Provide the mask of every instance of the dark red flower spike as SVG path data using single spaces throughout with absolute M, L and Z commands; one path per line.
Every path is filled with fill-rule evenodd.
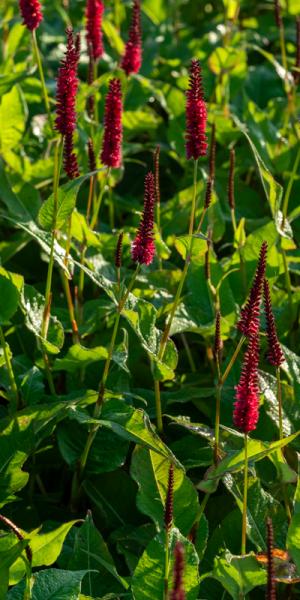
M 236 427 L 246 434 L 251 431 L 256 429 L 259 416 L 259 398 L 258 375 L 259 351 L 259 345 L 258 334 L 250 335 L 248 346 L 246 351 L 244 357 L 241 375 L 239 383 L 236 388 L 236 401 L 234 407 L 233 421 Z
M 188 159 L 192 158 L 196 160 L 201 156 L 205 156 L 207 149 L 206 127 L 207 117 L 207 111 L 203 92 L 201 68 L 198 60 L 193 59 L 190 67 L 189 88 L 187 92 L 186 115 L 186 154 Z
M 267 357 L 268 360 L 273 366 L 278 367 L 283 363 L 285 359 L 279 342 L 277 334 L 275 321 L 272 309 L 271 298 L 269 284 L 265 277 L 263 285 L 264 289 L 264 302 L 266 322 L 268 346 Z
M 103 55 L 102 25 L 102 20 L 104 9 L 104 3 L 100 0 L 87 0 L 86 11 L 86 32 L 87 44 L 91 46 L 92 56 L 95 62 Z
M 104 133 L 101 157 L 102 163 L 109 167 L 116 168 L 121 165 L 122 155 L 122 101 L 121 82 L 117 78 L 110 80 L 108 92 L 106 97 L 104 121 Z
M 238 329 L 246 336 L 248 337 L 257 333 L 259 329 L 259 316 L 262 293 L 262 287 L 265 276 L 267 253 L 267 242 L 263 242 L 261 248 L 257 267 L 247 303 L 241 311 L 241 315 L 237 325 Z
M 27 28 L 28 30 L 33 31 L 38 27 L 43 18 L 42 14 L 41 5 L 38 0 L 19 0 L 19 6 L 21 14 L 23 19 L 23 23 Z
M 155 254 L 154 231 L 154 218 L 155 196 L 155 184 L 153 172 L 149 172 L 146 176 L 145 180 L 144 203 L 143 213 L 138 231 L 135 239 L 133 243 L 131 252 L 133 261 L 142 264 L 149 265 L 153 260 Z
M 170 594 L 170 600 L 185 600 L 186 597 L 184 589 L 184 582 L 183 578 L 184 572 L 184 549 L 183 544 L 178 540 L 175 545 L 174 554 L 173 588 Z
M 121 63 L 121 67 L 125 72 L 127 76 L 131 73 L 138 73 L 141 67 L 142 61 L 142 49 L 141 26 L 141 15 L 140 0 L 134 0 L 132 14 L 131 22 L 128 41 L 127 41 L 124 55 Z

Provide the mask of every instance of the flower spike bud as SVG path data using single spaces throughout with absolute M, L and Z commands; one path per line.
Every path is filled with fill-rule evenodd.
M 250 335 L 248 346 L 244 358 L 241 375 L 239 383 L 236 387 L 236 401 L 234 405 L 234 413 L 233 418 L 235 426 L 241 430 L 245 434 L 256 429 L 259 416 L 259 398 L 258 375 L 259 351 L 259 345 L 258 334 Z
M 190 67 L 189 88 L 187 92 L 186 113 L 186 153 L 187 159 L 193 158 L 195 161 L 201 156 L 205 156 L 207 149 L 206 127 L 207 117 L 207 111 L 203 92 L 201 68 L 198 60 L 193 59 Z
M 141 13 L 140 0 L 134 0 L 133 5 L 132 15 L 128 41 L 127 42 L 124 55 L 121 64 L 121 68 L 123 69 L 127 76 L 133 73 L 138 73 L 141 67 L 142 61 L 142 49 L 141 26 Z
M 88 155 L 89 171 L 92 172 L 96 170 L 96 159 L 94 149 L 93 142 L 91 138 L 89 138 L 88 143 Z
M 241 315 L 237 325 L 238 329 L 247 337 L 258 333 L 259 327 L 259 316 L 263 282 L 265 277 L 267 253 L 267 243 L 265 240 L 261 247 L 258 263 L 249 296 L 249 298 L 245 306 L 241 311 Z
M 267 570 L 268 577 L 267 582 L 267 587 L 266 600 L 276 600 L 276 589 L 275 572 L 273 552 L 274 541 L 273 526 L 272 520 L 269 516 L 266 521 L 267 533 L 267 555 L 268 559 Z
M 221 353 L 223 348 L 223 342 L 221 338 L 221 317 L 220 310 L 218 310 L 216 314 L 215 331 L 214 352 L 215 359 L 219 361 L 220 362 Z
M 122 230 L 119 234 L 116 248 L 115 255 L 115 265 L 117 269 L 120 269 L 121 268 L 122 260 L 122 252 L 123 236 L 124 234 Z
M 122 136 L 123 132 L 122 127 L 122 100 L 121 83 L 119 79 L 115 78 L 110 81 L 105 103 L 104 126 L 104 133 L 101 157 L 102 163 L 109 167 L 116 168 L 120 167 L 122 158 Z
M 145 180 L 144 203 L 143 213 L 137 233 L 136 237 L 132 245 L 131 253 L 133 261 L 142 264 L 148 265 L 152 263 L 155 254 L 154 231 L 154 217 L 155 195 L 155 187 L 154 176 L 152 172 L 149 172 L 146 176 Z
M 273 366 L 278 367 L 283 363 L 285 359 L 279 342 L 277 334 L 275 321 L 272 309 L 271 298 L 269 284 L 265 277 L 263 284 L 264 290 L 264 302 L 266 321 L 268 346 L 267 359 Z
M 39 25 L 43 18 L 42 14 L 41 5 L 39 0 L 19 0 L 19 6 L 22 18 L 23 18 L 23 25 L 26 26 L 29 31 L 34 31 Z
M 174 482 L 174 466 L 171 462 L 169 469 L 168 480 L 168 484 L 166 498 L 165 502 L 164 521 L 166 530 L 168 533 L 171 529 L 173 520 L 173 504 Z
M 175 546 L 174 553 L 173 589 L 170 594 L 170 600 L 185 600 L 186 598 L 184 587 L 183 575 L 184 573 L 184 549 L 183 544 L 179 541 L 177 541 Z
M 235 208 L 234 184 L 235 159 L 235 152 L 234 148 L 230 148 L 230 165 L 229 169 L 228 188 L 228 202 L 231 209 L 234 210 Z
M 100 0 L 87 0 L 86 11 L 86 32 L 87 44 L 91 46 L 92 56 L 94 61 L 97 61 L 103 54 L 102 26 L 102 20 L 104 9 L 104 3 Z

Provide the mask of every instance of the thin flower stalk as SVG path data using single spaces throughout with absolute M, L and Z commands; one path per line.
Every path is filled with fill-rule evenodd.
M 248 485 L 248 436 L 246 432 L 244 435 L 244 471 L 243 494 L 243 502 L 242 525 L 242 529 L 241 550 L 241 554 L 244 555 L 246 554 L 247 525 L 247 507 Z
M 214 456 L 214 461 L 217 465 L 219 458 L 219 437 L 220 423 L 221 401 L 222 386 L 221 379 L 220 363 L 223 344 L 221 337 L 221 315 L 219 309 L 216 314 L 215 331 L 214 354 L 217 369 L 217 373 L 218 381 L 216 389 L 216 402 L 215 425 L 215 433 Z
M 115 265 L 117 273 L 117 278 L 118 288 L 120 292 L 120 283 L 121 277 L 120 272 L 121 274 L 122 256 L 122 248 L 124 232 L 122 231 L 121 231 L 118 237 L 118 238 L 115 255 Z

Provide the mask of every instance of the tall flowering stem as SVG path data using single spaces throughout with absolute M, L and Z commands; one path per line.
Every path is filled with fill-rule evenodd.
M 41 58 L 36 36 L 36 30 L 39 26 L 43 18 L 41 5 L 39 0 L 19 0 L 19 6 L 24 26 L 31 32 L 32 40 L 33 50 L 39 73 L 45 106 L 50 126 L 52 129 L 52 123 L 50 106 L 42 64 Z
M 236 427 L 241 430 L 244 434 L 245 457 L 244 462 L 244 483 L 243 506 L 242 529 L 242 536 L 241 553 L 245 555 L 246 549 L 247 502 L 248 482 L 248 433 L 256 429 L 259 416 L 259 398 L 258 375 L 259 347 L 258 332 L 250 337 L 247 349 L 244 358 L 240 380 L 236 390 L 236 400 L 234 408 L 233 420 Z
M 191 212 L 188 233 L 190 237 L 189 248 L 186 255 L 185 263 L 168 320 L 161 338 L 158 355 L 158 359 L 162 360 L 165 352 L 174 316 L 180 301 L 181 295 L 187 274 L 191 258 L 193 243 L 193 237 L 196 208 L 198 160 L 200 156 L 205 156 L 207 150 L 206 133 L 207 111 L 203 92 L 201 68 L 199 62 L 194 59 L 191 64 L 189 82 L 189 89 L 187 90 L 186 113 L 186 153 L 187 159 L 193 158 L 194 163 L 193 186 Z M 161 433 L 163 429 L 160 392 L 160 385 L 158 381 L 154 382 L 157 423 L 158 431 Z
M 155 182 L 153 173 L 149 172 L 146 176 L 145 181 L 144 206 L 143 213 L 136 237 L 133 243 L 131 253 L 133 261 L 140 264 L 148 265 L 152 263 L 155 254 L 154 231 L 154 218 L 155 196 Z
M 282 390 L 280 376 L 280 366 L 285 360 L 277 334 L 275 321 L 272 309 L 271 297 L 269 284 L 266 278 L 264 280 L 264 302 L 266 322 L 268 347 L 267 354 L 267 358 L 270 364 L 276 368 L 277 390 L 279 421 L 279 436 L 281 440 L 283 437 L 283 429 L 282 406 Z
M 125 48 L 125 52 L 121 63 L 121 67 L 128 77 L 132 73 L 138 73 L 141 67 L 142 61 L 142 48 L 141 25 L 141 13 L 140 0 L 134 0 L 133 5 L 132 15 L 130 27 L 129 32 L 129 37 Z
M 106 167 L 116 168 L 120 167 L 122 159 L 122 136 L 123 132 L 122 127 L 122 100 L 121 81 L 116 78 L 110 80 L 105 103 L 104 124 L 104 132 L 102 149 L 101 154 L 101 160 Z
M 216 403 L 215 426 L 215 434 L 214 457 L 214 461 L 216 465 L 218 461 L 219 449 L 219 439 L 220 419 L 221 399 L 221 395 L 222 387 L 220 366 L 221 356 L 223 344 L 221 337 L 221 315 L 219 310 L 217 310 L 216 315 L 215 331 L 214 354 L 217 370 L 218 382 L 216 392 Z
M 206 213 L 211 203 L 212 195 L 214 189 L 215 175 L 216 150 L 216 130 L 215 125 L 213 123 L 211 131 L 210 151 L 209 158 L 209 171 L 206 186 L 205 196 L 203 209 L 199 223 L 197 229 L 197 233 L 201 231 L 201 230 Z

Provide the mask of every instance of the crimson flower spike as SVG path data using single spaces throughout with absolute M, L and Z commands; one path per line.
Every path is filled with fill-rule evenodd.
M 283 363 L 285 359 L 279 342 L 277 334 L 275 321 L 272 309 L 271 298 L 269 284 L 265 277 L 263 285 L 264 287 L 264 304 L 266 320 L 267 336 L 268 344 L 267 359 L 273 366 L 278 367 Z
M 166 531 L 170 532 L 172 526 L 173 518 L 173 504 L 174 482 L 174 466 L 171 462 L 169 469 L 168 480 L 168 484 L 165 505 L 164 516 L 164 520 Z
M 92 57 L 96 62 L 103 54 L 102 26 L 102 20 L 104 9 L 104 3 L 100 0 L 87 0 L 86 11 L 86 37 L 88 46 L 90 45 L 92 49 Z
M 201 68 L 198 60 L 193 59 L 189 71 L 189 88 L 187 91 L 186 114 L 186 153 L 187 159 L 193 158 L 195 161 L 201 156 L 205 156 L 207 149 L 206 127 L 207 117 L 207 111 L 203 92 Z
M 22 18 L 23 18 L 23 25 L 27 27 L 28 30 L 33 31 L 38 27 L 43 18 L 42 14 L 41 5 L 39 0 L 19 0 L 19 6 Z
M 124 55 L 121 64 L 121 68 L 123 69 L 127 76 L 131 73 L 138 73 L 141 67 L 142 61 L 142 48 L 141 25 L 141 15 L 140 0 L 134 0 L 132 14 L 131 23 L 129 31 L 129 37 L 126 46 Z
M 214 349 L 214 353 L 215 359 L 219 361 L 220 362 L 221 353 L 223 348 L 223 342 L 221 336 L 221 314 L 219 309 L 216 313 L 215 330 Z
M 268 559 L 267 570 L 268 576 L 267 583 L 266 600 L 276 600 L 276 589 L 275 572 L 273 552 L 274 541 L 273 526 L 272 521 L 270 517 L 268 517 L 266 522 L 267 532 L 267 555 Z
M 154 231 L 154 217 L 155 195 L 155 184 L 153 172 L 148 172 L 145 178 L 144 197 L 144 205 L 142 217 L 140 223 L 136 237 L 132 245 L 131 253 L 133 261 L 142 264 L 148 265 L 152 263 L 155 254 Z
M 119 234 L 117 243 L 116 247 L 115 256 L 115 265 L 117 269 L 120 269 L 121 268 L 122 260 L 122 252 L 123 236 L 124 234 L 122 230 Z
M 120 166 L 122 158 L 122 153 L 121 149 L 122 141 L 122 100 L 121 83 L 119 79 L 115 78 L 109 81 L 109 87 L 105 103 L 104 126 L 104 133 L 101 157 L 102 163 L 109 167 L 116 168 Z
M 258 334 L 250 335 L 248 346 L 244 358 L 241 375 L 239 383 L 236 387 L 236 401 L 234 405 L 234 409 L 233 420 L 236 427 L 246 434 L 251 431 L 256 429 L 259 416 L 259 398 L 258 375 L 259 351 L 259 343 Z
M 186 598 L 184 587 L 183 575 L 184 573 L 184 549 L 183 544 L 179 541 L 177 541 L 175 546 L 174 553 L 174 562 L 173 589 L 170 594 L 170 600 L 185 600 Z
M 247 337 L 258 333 L 259 327 L 259 316 L 263 282 L 265 277 L 267 250 L 267 242 L 265 241 L 261 246 L 258 263 L 249 296 L 249 298 L 244 308 L 242 308 L 240 318 L 237 324 L 238 329 Z
M 76 156 L 73 149 L 73 135 L 76 125 L 76 97 L 78 86 L 77 70 L 80 54 L 80 34 L 74 35 L 72 28 L 66 28 L 67 40 L 67 47 L 65 55 L 58 72 L 56 102 L 56 115 L 55 127 L 61 134 L 64 138 L 64 168 L 67 174 L 70 179 L 76 178 L 79 174 Z

